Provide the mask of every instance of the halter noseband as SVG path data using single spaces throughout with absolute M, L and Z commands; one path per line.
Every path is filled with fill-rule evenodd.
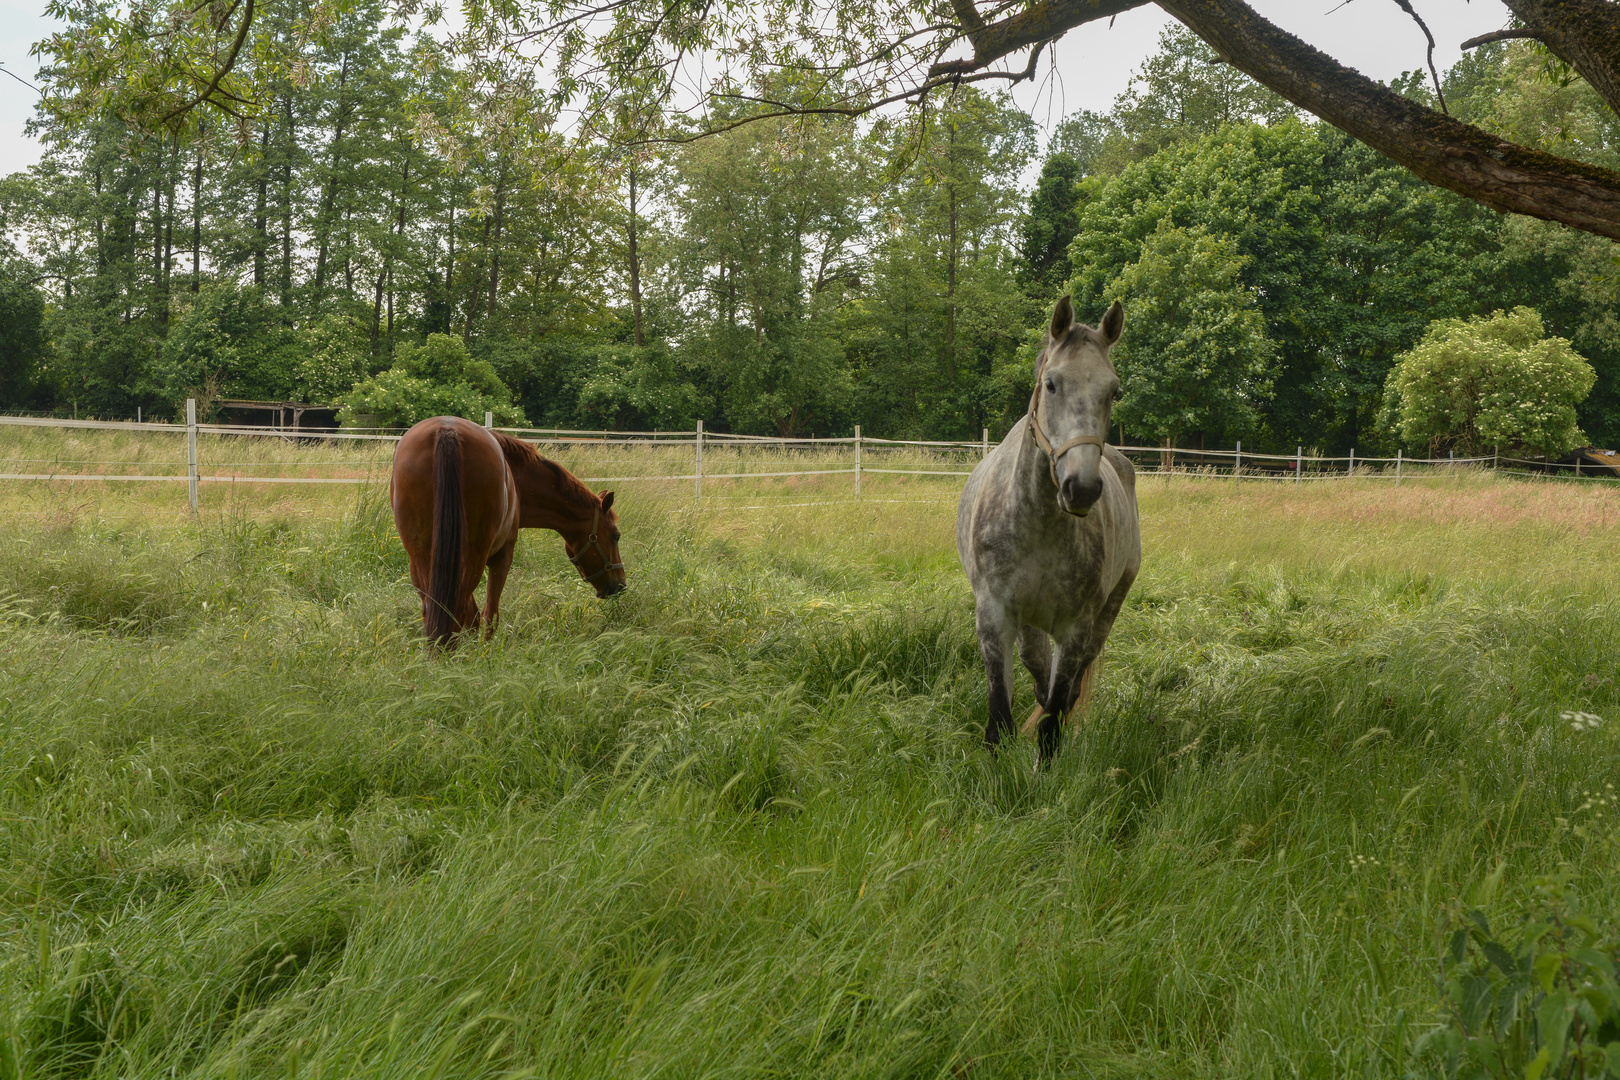
M 569 561 L 584 573 L 579 564 L 582 557 L 590 550 L 594 549 L 600 556 L 604 565 L 596 572 L 583 577 L 587 584 L 615 569 L 623 569 L 623 562 L 613 562 L 599 541 L 598 537 L 601 509 L 599 504 L 594 515 L 590 534 L 577 553 L 569 557 Z
M 1054 486 L 1058 486 L 1056 471 L 1057 461 L 1070 450 L 1081 445 L 1096 445 L 1101 448 L 1107 446 L 1105 437 L 1093 435 L 1077 436 L 1055 448 L 1043 429 L 1038 416 L 1046 359 L 1043 352 L 1041 367 L 1037 372 L 1034 391 L 1028 413 L 1029 423 L 1028 427 L 1031 437 L 1047 456 L 1050 475 Z

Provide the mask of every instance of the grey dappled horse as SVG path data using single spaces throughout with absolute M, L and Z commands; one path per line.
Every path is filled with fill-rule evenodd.
M 1038 761 L 1049 761 L 1059 750 L 1062 717 L 1074 709 L 1140 565 L 1140 533 L 1132 465 L 1106 442 L 1121 384 L 1108 356 L 1123 331 L 1124 311 L 1116 300 L 1097 329 L 1078 324 L 1068 296 L 1057 303 L 1040 357 L 1029 412 L 971 473 L 960 501 L 957 525 L 959 558 L 975 593 L 977 631 L 989 681 L 989 718 L 984 737 L 992 749 L 1012 726 L 1013 644 L 1033 677 L 1039 702 Z

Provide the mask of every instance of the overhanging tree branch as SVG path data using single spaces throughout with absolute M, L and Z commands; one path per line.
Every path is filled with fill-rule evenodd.
M 187 102 L 172 109 L 159 120 L 159 124 L 165 124 L 204 102 L 212 103 L 234 116 L 239 114 L 213 100 L 214 95 L 221 83 L 234 67 L 252 24 L 254 15 L 255 0 L 248 0 L 240 26 L 225 58 L 202 91 Z M 242 100 L 232 95 L 228 95 L 238 101 Z
M 1560 222 L 1620 240 L 1620 173 L 1524 147 L 1431 110 L 1348 68 L 1263 19 L 1241 0 L 1159 0 L 1160 5 L 1256 81 L 1392 158 L 1422 178 L 1496 209 Z
M 1620 240 L 1620 173 L 1521 146 L 1422 106 L 1354 71 L 1264 19 L 1242 0 L 1155 0 L 1234 66 L 1281 96 L 1380 151 L 1424 179 L 1497 210 L 1542 218 Z M 1600 78 L 1614 83 L 1620 101 L 1620 5 L 1604 0 L 1507 0 L 1509 7 L 1551 49 L 1577 69 L 1603 94 Z M 1074 27 L 1142 5 L 1141 0 L 1043 0 L 1031 8 L 973 32 L 963 28 L 975 49 L 973 60 L 935 64 L 930 75 L 963 74 Z
M 1620 5 L 1608 0 L 1504 0 L 1507 7 L 1553 54 L 1573 67 L 1613 109 L 1620 112 Z
M 964 20 L 962 30 L 974 49 L 974 57 L 970 60 L 946 61 L 932 66 L 929 75 L 962 74 L 979 69 L 1009 54 L 1056 38 L 1076 26 L 1147 5 L 1152 0 L 1041 0 L 1033 6 L 1006 19 L 988 24 L 979 23 L 976 31 Z M 963 7 L 973 11 L 972 19 L 977 22 L 979 17 L 970 0 L 954 0 L 960 19 Z
M 1539 33 L 1526 29 L 1506 29 L 1483 34 L 1463 41 L 1458 48 L 1465 51 L 1484 45 L 1500 41 L 1518 39 L 1539 39 Z

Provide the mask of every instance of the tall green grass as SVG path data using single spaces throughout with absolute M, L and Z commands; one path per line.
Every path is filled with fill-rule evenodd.
M 621 501 L 632 590 L 597 602 L 547 533 L 524 537 L 496 639 L 434 657 L 419 644 L 419 610 L 380 490 L 236 494 L 192 521 L 154 496 L 16 491 L 0 548 L 0 1076 L 1404 1076 L 1412 1037 L 1436 1017 L 1436 931 L 1443 906 L 1459 897 L 1511 922 L 1536 875 L 1569 862 L 1598 912 L 1614 916 L 1617 867 L 1603 830 L 1558 827 L 1615 774 L 1614 499 L 1608 492 L 1467 478 L 1401 487 L 1144 482 L 1145 571 L 1115 629 L 1100 693 L 1051 772 L 1033 775 L 1031 747 L 985 754 L 983 681 L 947 503 L 692 510 L 685 490 L 633 489 Z M 1611 724 L 1578 733 L 1558 712 L 1596 712 Z

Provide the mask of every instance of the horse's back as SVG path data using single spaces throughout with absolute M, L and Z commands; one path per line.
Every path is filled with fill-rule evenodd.
M 391 484 L 391 500 L 397 527 L 407 549 L 430 550 L 435 486 L 435 455 L 441 438 L 452 434 L 460 443 L 461 492 L 467 520 L 467 534 L 478 546 L 485 547 L 517 526 L 516 488 L 500 445 L 489 431 L 460 417 L 434 417 L 420 422 L 407 431 L 396 448 Z

